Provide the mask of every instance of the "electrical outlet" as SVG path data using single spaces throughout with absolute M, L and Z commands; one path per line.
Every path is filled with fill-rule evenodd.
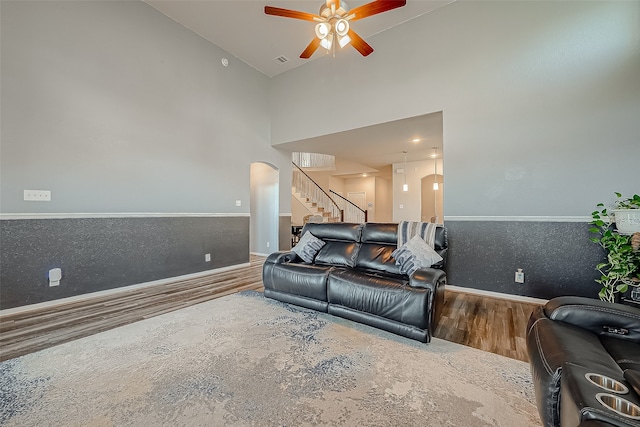
M 266 247 L 269 248 L 270 246 L 270 242 L 266 242 Z
M 211 254 L 207 253 L 206 255 L 205 253 L 205 262 L 210 262 L 211 260 Z
M 236 206 L 238 207 L 242 205 L 242 204 L 241 200 L 236 200 Z
M 518 283 L 524 283 L 525 279 L 524 273 L 522 269 L 520 268 L 519 267 L 515 273 L 515 282 Z
M 56 268 L 49 270 L 48 274 L 49 280 L 49 286 L 52 287 L 59 286 L 62 277 L 62 273 L 60 268 Z

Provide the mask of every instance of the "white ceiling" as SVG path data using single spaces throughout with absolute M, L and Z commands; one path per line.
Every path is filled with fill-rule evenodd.
M 378 170 L 387 165 L 404 161 L 404 151 L 406 151 L 408 161 L 414 161 L 431 159 L 434 152 L 434 147 L 438 147 L 438 158 L 442 153 L 442 112 L 430 114 L 384 123 L 352 130 L 278 145 L 277 147 L 290 151 L 314 152 L 328 154 L 373 168 Z M 420 139 L 416 143 L 413 139 Z M 366 170 L 360 172 L 372 172 Z
M 309 21 L 266 15 L 263 10 L 266 5 L 317 14 L 324 0 L 300 0 L 294 1 L 266 0 L 143 0 L 149 5 L 268 76 L 271 77 L 301 65 L 324 54 L 322 47 L 307 61 L 298 57 L 314 37 L 315 23 Z M 365 39 L 451 2 L 451 0 L 408 0 L 405 6 L 360 20 L 352 23 L 352 29 Z M 350 9 L 369 2 L 361 0 L 347 1 Z M 283 64 L 273 60 L 283 55 L 290 60 Z M 353 55 L 361 55 L 350 47 Z
M 303 0 L 293 1 L 271 0 L 143 0 L 152 7 L 266 75 L 272 77 L 325 55 L 321 47 L 308 61 L 298 57 L 314 36 L 314 22 L 266 15 L 263 7 L 267 5 L 317 14 L 324 0 Z M 428 159 L 435 146 L 442 147 L 442 114 L 436 113 L 309 139 L 280 145 L 277 147 L 290 151 L 306 151 L 330 154 L 365 166 L 361 172 L 370 172 L 367 168 L 379 169 L 385 165 L 404 160 L 403 150 L 407 151 L 407 161 Z M 407 4 L 403 7 L 366 18 L 352 23 L 352 29 L 365 39 L 450 3 L 453 0 L 407 0 Z M 350 9 L 369 2 L 365 0 L 347 1 Z M 348 46 L 349 54 L 358 56 L 359 60 L 366 61 L 356 50 Z M 285 56 L 289 61 L 283 64 L 273 59 Z M 417 136 L 422 141 L 416 144 L 409 141 Z M 374 54 L 376 46 L 373 42 Z

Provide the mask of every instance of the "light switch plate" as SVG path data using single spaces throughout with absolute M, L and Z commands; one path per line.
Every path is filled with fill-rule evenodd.
M 45 190 L 24 190 L 24 201 L 51 201 L 51 191 Z

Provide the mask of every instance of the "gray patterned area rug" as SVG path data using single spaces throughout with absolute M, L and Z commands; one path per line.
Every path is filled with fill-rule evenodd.
M 0 425 L 13 426 L 400 426 L 539 426 L 529 368 L 526 363 L 437 339 L 425 344 L 332 316 L 266 299 L 258 292 L 246 292 L 207 302 L 0 363 Z

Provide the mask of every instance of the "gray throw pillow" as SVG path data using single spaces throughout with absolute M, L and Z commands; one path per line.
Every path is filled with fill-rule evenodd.
M 418 268 L 428 268 L 444 259 L 419 236 L 417 234 L 409 241 L 399 248 L 393 251 L 392 255 L 400 269 L 401 273 L 411 276 Z
M 294 252 L 307 263 L 312 263 L 318 251 L 327 243 L 322 240 L 316 237 L 307 230 L 297 244 L 292 249 L 293 253 Z

